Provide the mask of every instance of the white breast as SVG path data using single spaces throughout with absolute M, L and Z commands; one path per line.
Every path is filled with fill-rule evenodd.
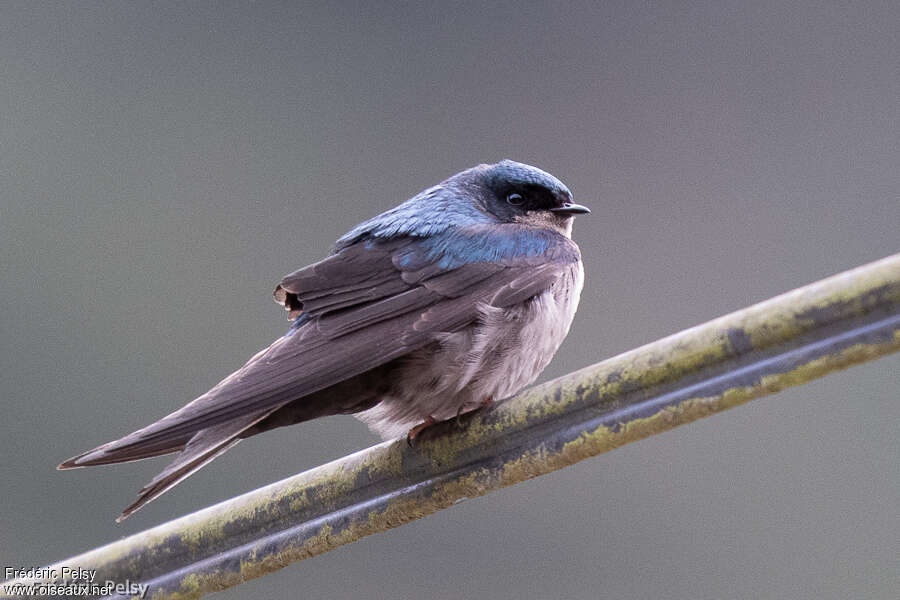
M 504 309 L 485 306 L 480 307 L 481 319 L 467 329 L 440 337 L 439 343 L 412 354 L 406 359 L 404 368 L 393 376 L 404 385 L 395 389 L 376 406 L 357 415 L 374 431 L 386 438 L 400 437 L 430 416 L 438 420 L 449 419 L 462 412 L 476 408 L 489 399 L 497 401 L 507 398 L 535 380 L 547 365 L 568 333 L 578 305 L 584 277 L 581 261 L 571 265 L 550 289 L 518 306 Z
M 568 333 L 578 306 L 584 275 L 582 265 L 579 261 L 565 272 L 554 286 L 516 309 L 520 314 L 515 321 L 509 322 L 507 313 L 505 326 L 500 326 L 501 332 L 494 331 L 494 339 L 502 340 L 499 352 L 485 354 L 480 370 L 482 384 L 475 393 L 492 396 L 497 400 L 506 398 L 533 382 L 548 364 Z

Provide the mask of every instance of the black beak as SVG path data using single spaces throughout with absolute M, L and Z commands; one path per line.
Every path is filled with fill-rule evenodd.
M 552 208 L 549 211 L 559 214 L 566 214 L 570 215 L 581 214 L 590 214 L 590 209 L 582 205 L 574 203 L 566 203 L 561 206 Z

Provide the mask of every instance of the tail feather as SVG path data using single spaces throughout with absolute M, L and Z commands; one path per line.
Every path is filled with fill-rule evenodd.
M 57 470 L 62 470 L 135 461 L 176 452 L 182 451 L 191 438 L 191 435 L 185 435 L 182 439 L 173 441 L 169 440 L 164 444 L 139 446 L 123 448 L 117 447 L 120 441 L 118 440 L 104 444 L 93 449 L 68 459 L 57 466 Z
M 358 412 L 370 408 L 381 399 L 376 391 L 393 364 L 387 364 L 313 393 L 264 408 L 212 424 L 200 423 L 191 417 L 191 407 L 201 399 L 207 402 L 211 393 L 225 383 L 243 381 L 232 376 L 206 395 L 155 423 L 66 460 L 56 467 L 61 470 L 134 461 L 166 454 L 177 453 L 172 462 L 140 491 L 137 500 L 123 511 L 117 521 L 121 521 L 168 490 L 243 439 L 270 429 L 294 424 L 322 416 Z M 165 428 L 179 422 L 191 423 L 193 428 L 184 431 Z M 164 422 L 169 424 L 160 430 L 160 423 Z
M 274 412 L 277 408 L 248 415 L 204 429 L 194 434 L 182 450 L 168 466 L 141 489 L 137 501 L 126 507 L 116 521 L 120 522 L 226 451 L 239 442 L 241 433 Z

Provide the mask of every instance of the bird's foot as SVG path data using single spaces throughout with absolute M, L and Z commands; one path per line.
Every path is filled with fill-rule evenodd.
M 438 422 L 434 417 L 428 415 L 424 422 L 411 428 L 407 435 L 407 442 L 409 446 L 413 446 L 413 443 L 417 436 L 419 436 L 424 429 Z

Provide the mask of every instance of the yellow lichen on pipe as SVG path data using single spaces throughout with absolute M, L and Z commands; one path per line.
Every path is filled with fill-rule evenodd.
M 523 392 L 506 401 L 462 417 L 460 425 L 445 422 L 428 429 L 412 449 L 403 441 L 384 443 L 57 564 L 98 570 L 98 579 L 139 581 L 149 583 L 151 599 L 194 598 L 229 587 L 361 538 L 428 515 L 464 500 L 556 470 L 615 448 L 843 368 L 900 350 L 900 255 L 895 255 L 801 288 L 658 341 Z
M 602 426 L 591 432 L 584 432 L 576 439 L 565 443 L 561 452 L 551 453 L 532 451 L 504 464 L 499 470 L 480 469 L 436 486 L 427 501 L 403 498 L 393 501 L 381 512 L 369 512 L 367 521 L 349 527 L 336 536 L 328 525 L 318 534 L 306 540 L 302 547 L 292 548 L 257 563 L 242 563 L 242 574 L 248 579 L 268 574 L 290 563 L 314 556 L 369 535 L 390 529 L 449 507 L 463 499 L 471 498 L 557 470 L 624 445 L 662 432 L 792 386 L 801 384 L 826 374 L 900 349 L 900 329 L 891 340 L 875 347 L 859 344 L 833 355 L 816 360 L 793 371 L 765 377 L 758 386 L 731 389 L 717 397 L 691 398 L 649 417 L 629 422 L 618 431 Z

